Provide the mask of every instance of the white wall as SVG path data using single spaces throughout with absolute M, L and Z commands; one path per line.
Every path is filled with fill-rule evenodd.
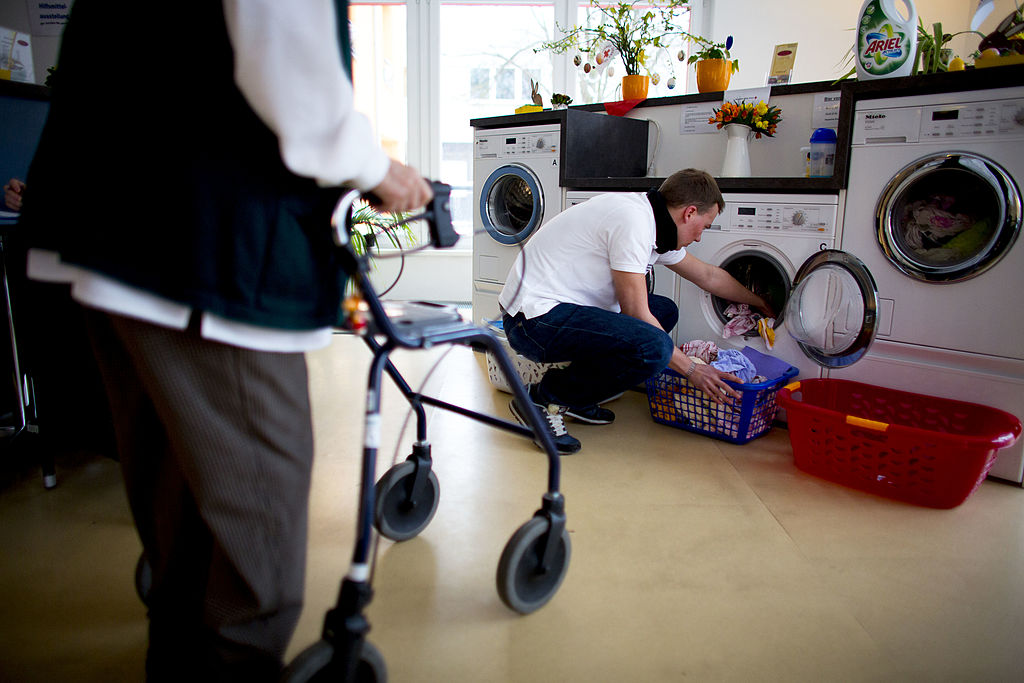
M 403 271 L 397 283 L 386 295 L 386 299 L 456 303 L 468 303 L 472 296 L 472 260 L 469 251 L 456 252 L 449 250 L 427 250 L 420 253 L 406 257 Z M 376 260 L 370 278 L 375 288 L 382 291 L 392 285 L 398 275 L 401 263 L 399 258 L 390 258 Z
M 695 134 L 681 135 L 679 131 L 682 108 L 678 105 L 636 108 L 627 114 L 631 118 L 645 119 L 655 122 L 660 130 L 660 138 L 654 158 L 651 176 L 664 177 L 682 168 L 693 167 L 718 175 L 721 170 L 725 146 L 723 133 L 716 131 L 712 125 L 707 126 L 708 134 Z M 782 110 L 783 119 L 775 136 L 752 140 L 749 146 L 752 177 L 803 177 L 804 165 L 800 155 L 800 148 L 808 144 L 809 137 L 815 127 L 813 121 L 815 93 L 771 97 L 771 103 Z

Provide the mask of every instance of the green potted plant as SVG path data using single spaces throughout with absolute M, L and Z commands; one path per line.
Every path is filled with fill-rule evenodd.
M 920 73 L 929 74 L 947 70 L 952 56 L 951 51 L 945 48 L 946 44 L 956 36 L 968 33 L 974 33 L 984 38 L 984 34 L 977 31 L 961 31 L 953 34 L 943 33 L 941 21 L 934 23 L 930 34 L 925 28 L 923 20 L 919 19 L 918 36 L 918 43 L 912 74 Z M 950 53 L 946 57 L 944 53 Z
M 732 59 L 730 52 L 733 42 L 733 37 L 729 35 L 724 43 L 717 43 L 700 36 L 689 36 L 698 46 L 690 55 L 686 63 L 695 65 L 698 92 L 711 92 L 727 90 L 732 74 L 739 70 L 739 59 Z
M 551 101 L 553 109 L 564 109 L 573 101 L 571 97 L 565 94 L 555 93 L 551 97 Z
M 574 26 L 568 30 L 558 27 L 567 34 L 557 40 L 545 42 L 535 51 L 548 50 L 561 54 L 574 50 L 580 51 L 574 58 L 574 64 L 588 74 L 594 69 L 605 67 L 618 56 L 626 71 L 622 85 L 623 100 L 646 98 L 650 80 L 646 65 L 650 51 L 668 46 L 673 37 L 692 38 L 689 33 L 676 27 L 675 19 L 687 9 L 688 0 L 621 0 L 614 4 L 603 3 L 599 0 L 589 0 L 601 22 L 594 26 Z
M 359 201 L 354 208 L 351 223 L 352 227 L 351 238 L 353 247 L 357 254 L 362 255 L 379 248 L 381 241 L 381 236 L 386 236 L 391 245 L 396 248 L 416 244 L 416 236 L 408 224 L 402 222 L 405 214 L 386 214 L 378 211 L 365 201 Z

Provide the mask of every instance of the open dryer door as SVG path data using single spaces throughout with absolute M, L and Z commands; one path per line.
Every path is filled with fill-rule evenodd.
M 869 270 L 859 259 L 843 251 L 829 249 L 817 252 L 803 263 L 796 274 L 785 309 L 785 327 L 804 353 L 820 366 L 827 368 L 845 367 L 859 360 L 867 351 L 875 337 L 878 305 L 877 288 Z

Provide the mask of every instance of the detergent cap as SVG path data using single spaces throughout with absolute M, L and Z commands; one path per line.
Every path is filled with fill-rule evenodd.
M 810 143 L 837 143 L 837 136 L 835 130 L 828 128 L 817 128 L 812 134 L 810 138 Z

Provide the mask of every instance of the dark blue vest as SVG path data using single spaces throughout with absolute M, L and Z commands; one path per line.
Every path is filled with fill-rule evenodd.
M 118 0 L 76 0 L 62 41 L 49 117 L 28 176 L 22 226 L 32 245 L 58 251 L 69 261 L 172 300 L 239 321 L 284 329 L 309 329 L 337 323 L 344 278 L 331 237 L 329 217 L 340 191 L 318 188 L 312 179 L 296 176 L 283 165 L 277 139 L 249 107 L 233 80 L 233 60 L 220 1 L 180 0 L 171 3 Z M 341 50 L 348 58 L 346 2 L 339 2 Z

